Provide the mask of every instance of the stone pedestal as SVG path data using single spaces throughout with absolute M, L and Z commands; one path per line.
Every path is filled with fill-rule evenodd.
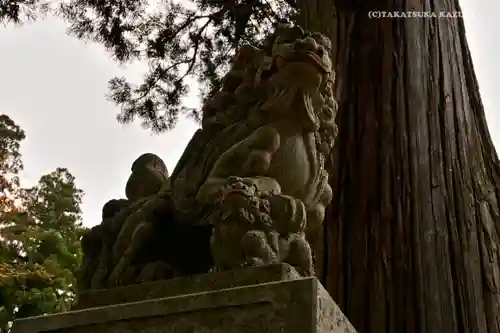
M 17 320 L 14 324 L 13 333 L 39 333 L 43 332 L 62 333 L 140 333 L 268 333 L 356 333 L 352 326 L 318 281 L 314 278 L 300 278 L 289 265 L 270 265 L 272 266 L 250 268 L 237 271 L 162 281 L 89 293 L 82 296 L 79 309 L 65 313 Z

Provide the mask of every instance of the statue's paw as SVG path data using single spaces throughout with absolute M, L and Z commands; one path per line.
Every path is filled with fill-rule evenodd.
M 247 259 L 243 265 L 243 267 L 253 267 L 266 265 L 266 262 L 261 258 L 255 257 L 251 257 Z
M 127 268 L 127 264 L 125 260 L 121 259 L 115 267 L 111 273 L 108 280 L 111 285 L 115 285 L 115 286 L 123 284 L 123 282 Z
M 120 285 L 129 285 L 135 283 L 137 278 L 137 271 L 136 267 L 132 266 L 129 266 L 125 268 L 125 271 L 122 278 L 121 277 Z
M 300 267 L 294 266 L 295 270 L 303 277 L 311 277 L 315 275 L 314 269 L 311 267 L 303 268 L 305 267 Z
M 138 282 L 147 282 L 173 278 L 178 275 L 176 271 L 173 267 L 166 263 L 159 261 L 160 262 L 155 262 L 147 264 L 142 270 L 138 278 Z
M 261 175 L 265 173 L 269 168 L 271 161 L 272 156 L 270 152 L 255 150 L 249 153 L 246 160 L 242 166 L 242 173 L 252 175 Z
M 116 286 L 120 285 L 120 277 L 121 273 L 115 273 L 115 271 L 113 271 L 113 273 L 109 276 L 108 280 L 108 284 L 111 286 Z
M 244 265 L 242 264 L 240 265 L 236 264 L 232 264 L 234 265 L 229 265 L 217 266 L 217 265 L 211 268 L 209 272 L 212 273 L 219 273 L 230 270 L 244 267 Z
M 132 284 L 133 283 L 135 282 L 136 272 L 136 268 L 132 266 L 127 266 L 123 265 L 120 267 L 115 267 L 115 270 L 113 271 L 108 280 L 108 287 L 114 287 Z M 117 268 L 119 269 L 117 271 L 116 268 Z

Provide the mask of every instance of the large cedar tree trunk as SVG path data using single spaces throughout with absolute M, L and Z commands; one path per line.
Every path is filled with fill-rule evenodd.
M 333 41 L 333 59 L 337 67 L 337 96 L 340 106 L 337 122 L 340 128 L 332 170 L 332 183 L 335 194 L 325 222 L 325 252 L 319 255 L 324 262 L 321 277 L 328 290 L 360 333 L 449 333 L 462 332 L 500 333 L 499 231 L 500 173 L 498 159 L 490 138 L 466 39 L 463 22 L 460 18 L 422 19 L 370 19 L 367 14 L 369 9 L 460 12 L 458 1 L 446 0 L 395 1 L 365 0 L 299 0 L 300 10 L 299 23 L 309 29 L 326 33 Z

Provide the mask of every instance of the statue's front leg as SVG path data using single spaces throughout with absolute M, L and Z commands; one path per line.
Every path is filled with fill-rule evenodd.
M 271 235 L 265 235 L 269 233 L 269 232 L 258 230 L 251 230 L 246 233 L 243 237 L 241 241 L 241 247 L 244 254 L 245 258 L 246 265 L 251 266 L 257 266 L 275 263 L 279 261 L 277 253 L 273 249 L 270 245 L 268 238 L 273 236 Z
M 306 237 L 308 242 L 309 242 L 315 256 L 313 257 L 316 259 L 315 266 L 317 272 L 321 275 L 324 264 L 323 245 L 324 240 L 323 233 L 323 223 L 325 216 L 326 207 L 330 204 L 333 195 L 332 190 L 326 179 L 325 179 L 323 184 L 319 186 L 322 190 L 319 194 L 317 199 L 307 208 L 307 220 Z
M 142 221 L 137 227 L 134 232 L 130 243 L 128 247 L 113 270 L 111 274 L 109 280 L 111 284 L 120 285 L 125 272 L 127 268 L 131 266 L 132 262 L 135 258 L 136 255 L 143 245 L 146 244 L 147 239 L 150 237 L 153 230 L 153 224 L 147 221 Z
M 301 232 L 304 232 L 307 224 L 307 217 L 306 208 L 303 202 L 300 200 L 287 195 L 279 194 L 273 194 L 267 199 L 269 203 L 270 216 L 273 222 L 273 227 L 281 234 L 293 234 Z
M 101 289 L 107 287 L 106 279 L 109 271 L 109 267 L 111 260 L 111 250 L 109 245 L 105 244 L 102 250 L 98 260 L 98 265 L 94 274 L 91 281 L 91 289 Z
M 234 145 L 222 154 L 217 160 L 203 185 L 199 188 L 196 199 L 201 203 L 211 204 L 224 190 L 231 177 L 247 177 L 247 179 L 262 178 L 269 167 L 273 155 L 278 149 L 280 145 L 280 138 L 279 134 L 275 128 L 271 126 L 263 126 L 253 132 L 250 136 Z M 261 181 L 263 186 L 268 184 Z M 276 187 L 272 183 L 270 187 Z
M 307 227 L 308 217 L 304 203 L 300 200 L 286 195 L 274 195 L 269 198 L 271 216 L 273 223 L 273 227 L 280 233 L 280 250 L 281 256 L 280 260 L 294 266 L 299 274 L 303 276 L 314 276 L 313 257 L 311 247 L 305 236 L 305 231 Z
M 284 261 L 289 264 L 295 267 L 298 273 L 303 276 L 314 276 L 313 254 L 309 243 L 306 239 L 304 233 L 298 233 L 300 234 L 293 235 L 288 246 L 288 255 Z
M 211 250 L 214 262 L 214 271 L 222 271 L 243 266 L 244 262 L 244 258 L 241 243 L 244 233 L 244 229 L 237 223 L 240 222 L 230 218 L 229 219 L 216 221 L 215 220 L 211 238 Z

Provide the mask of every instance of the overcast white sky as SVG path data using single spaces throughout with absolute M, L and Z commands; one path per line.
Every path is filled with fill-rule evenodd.
M 89 226 L 99 223 L 101 207 L 108 199 L 124 197 L 124 189 L 132 161 L 145 151 L 155 153 L 164 159 L 171 172 L 196 128 L 196 124 L 187 119 L 181 121 L 173 131 L 155 137 L 137 124 L 121 125 L 116 122 L 117 107 L 105 99 L 108 79 L 117 75 L 140 80 L 142 71 L 141 65 L 120 68 L 99 45 L 86 44 L 65 34 L 65 24 L 55 19 L 47 19 L 20 27 L 0 27 L 0 112 L 11 116 L 28 134 L 21 148 L 26 168 L 22 175 L 23 185 L 28 186 L 36 182 L 41 175 L 52 171 L 59 166 L 66 167 L 76 177 L 77 185 L 85 191 L 83 207 L 84 223 Z M 497 34 L 500 29 L 500 2 L 496 0 L 462 0 L 461 4 L 466 24 L 468 41 L 470 46 L 491 133 L 496 146 L 500 148 L 500 114 L 498 110 L 500 103 L 500 39 Z M 199 102 L 194 94 L 187 103 L 194 106 Z

